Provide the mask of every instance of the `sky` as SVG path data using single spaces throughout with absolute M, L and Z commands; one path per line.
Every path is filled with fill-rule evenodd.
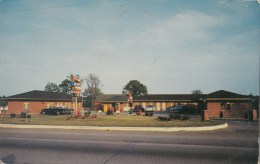
M 59 84 L 70 74 L 78 74 L 83 78 L 93 73 L 100 78 L 102 85 L 101 91 L 106 94 L 120 94 L 127 83 L 131 80 L 137 80 L 147 86 L 148 94 L 190 94 L 192 90 L 200 90 L 205 94 L 220 90 L 225 90 L 241 94 L 250 94 L 259 95 L 259 65 L 260 43 L 260 4 L 253 0 L 153 0 L 39 0 L 0 0 L 0 96 L 9 96 L 35 90 L 43 90 L 48 82 Z M 87 87 L 84 82 L 82 88 Z

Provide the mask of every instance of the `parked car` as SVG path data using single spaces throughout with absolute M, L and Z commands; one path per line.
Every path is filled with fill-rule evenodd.
M 54 107 L 50 108 L 42 109 L 40 113 L 44 115 L 46 114 L 49 115 L 54 115 L 67 114 L 71 114 L 72 111 L 73 113 L 73 109 L 70 109 L 66 107 L 65 108 L 63 107 Z
M 153 105 L 150 105 L 146 106 L 146 107 L 144 111 L 146 116 L 153 116 L 153 114 L 155 111 L 155 107 Z
M 134 112 L 136 113 L 139 112 L 140 109 L 143 113 L 144 111 L 144 109 L 142 105 L 136 105 L 133 111 Z
M 179 113 L 184 110 L 185 110 L 185 106 L 174 106 L 176 107 L 172 107 L 168 110 L 171 112 L 175 113 Z
M 147 111 L 148 112 L 154 112 L 155 111 L 155 107 L 152 105 L 148 105 L 147 107 L 146 105 L 145 112 Z
M 180 105 L 175 107 L 170 107 L 169 110 L 170 113 L 174 113 L 187 114 L 192 114 L 190 115 L 198 114 L 198 109 L 194 107 L 190 106 L 184 106 Z
M 189 110 L 192 109 L 187 106 L 175 106 L 177 107 L 172 107 L 168 110 L 172 113 L 169 115 L 171 119 L 178 120 L 178 119 L 181 120 L 189 120 L 190 118 L 191 111 Z

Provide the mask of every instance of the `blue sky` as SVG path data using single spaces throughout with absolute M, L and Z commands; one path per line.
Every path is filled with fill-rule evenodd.
M 60 83 L 71 73 L 80 75 L 84 77 L 91 73 L 99 76 L 103 85 L 101 89 L 104 93 L 121 93 L 124 86 L 131 80 L 138 80 L 148 87 L 148 93 L 153 94 L 192 93 L 190 91 L 199 89 L 204 93 L 209 93 L 222 89 L 243 94 L 259 94 L 259 65 L 260 43 L 260 7 L 257 1 L 251 0 L 184 0 L 99 0 L 0 0 L 0 95 L 8 96 L 34 90 L 44 90 L 45 85 L 49 82 Z

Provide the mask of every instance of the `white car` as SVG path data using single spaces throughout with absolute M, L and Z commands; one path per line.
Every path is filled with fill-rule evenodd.
M 154 112 L 155 111 L 155 107 L 151 105 L 149 105 L 145 108 L 145 112 Z
M 145 111 L 145 116 L 153 116 L 154 110 L 155 112 L 155 107 L 151 105 L 149 105 L 145 108 L 144 113 Z

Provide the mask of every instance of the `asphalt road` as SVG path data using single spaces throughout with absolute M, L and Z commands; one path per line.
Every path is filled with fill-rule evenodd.
M 146 164 L 159 163 L 163 164 L 172 163 L 180 164 L 191 163 L 208 164 L 235 163 L 256 164 L 258 159 L 258 145 L 257 140 L 259 132 L 258 122 L 251 122 L 229 121 L 230 128 L 215 131 L 201 132 L 173 132 L 169 133 L 147 132 L 129 132 L 107 131 L 52 130 L 26 129 L 0 129 L 0 158 L 4 163 L 11 164 L 74 164 L 126 164 Z

